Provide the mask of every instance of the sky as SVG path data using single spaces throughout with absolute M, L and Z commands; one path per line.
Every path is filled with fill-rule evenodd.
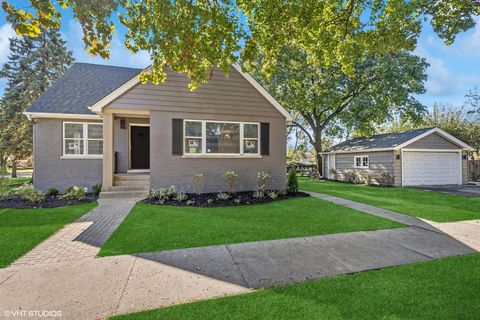
M 428 77 L 426 84 L 426 93 L 417 97 L 420 102 L 430 108 L 436 103 L 449 103 L 455 106 L 460 106 L 465 100 L 465 95 L 477 87 L 480 91 L 480 18 L 477 18 L 478 23 L 475 28 L 457 36 L 455 43 L 449 46 L 445 45 L 442 40 L 437 37 L 428 24 L 424 25 L 414 53 L 425 58 L 430 65 L 427 71 Z M 61 33 L 67 44 L 68 48 L 72 51 L 76 61 L 121 66 L 142 68 L 148 66 L 150 61 L 148 53 L 144 52 L 133 55 L 126 49 L 123 44 L 125 30 L 119 23 L 111 45 L 111 57 L 108 61 L 98 57 L 93 57 L 84 51 L 81 29 L 79 23 L 74 20 L 70 12 L 63 10 Z M 9 38 L 14 37 L 15 33 L 7 22 L 4 11 L 0 9 L 0 66 L 7 61 L 9 50 Z M 6 83 L 4 79 L 0 79 L 0 94 L 2 94 Z M 25 6 L 26 1 L 12 1 L 13 5 Z

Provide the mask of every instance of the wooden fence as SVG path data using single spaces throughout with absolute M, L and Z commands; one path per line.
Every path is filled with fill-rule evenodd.
M 468 167 L 469 179 L 475 181 L 480 181 L 480 160 L 469 160 L 468 163 Z

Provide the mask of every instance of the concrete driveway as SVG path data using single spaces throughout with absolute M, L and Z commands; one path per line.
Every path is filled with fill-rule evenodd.
M 419 189 L 437 192 L 440 192 L 453 194 L 460 195 L 468 197 L 480 197 L 480 186 L 474 185 L 443 185 L 439 186 L 421 186 L 413 187 Z

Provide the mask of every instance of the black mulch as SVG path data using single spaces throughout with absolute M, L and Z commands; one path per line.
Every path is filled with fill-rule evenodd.
M 221 200 L 217 198 L 217 193 L 191 194 L 186 194 L 187 198 L 183 201 L 169 200 L 162 203 L 157 198 L 148 198 L 142 201 L 147 204 L 160 205 L 182 206 L 203 207 L 221 207 L 232 206 L 247 205 L 268 203 L 276 201 L 294 198 L 309 197 L 309 194 L 303 192 L 299 192 L 291 194 L 278 194 L 278 198 L 274 199 L 270 198 L 267 194 L 262 198 L 257 198 L 253 197 L 254 191 L 246 191 L 244 192 L 238 192 L 229 194 L 229 199 L 225 200 Z M 209 199 L 213 200 L 210 204 L 208 201 Z M 241 199 L 239 201 L 235 199 Z M 189 200 L 194 202 L 188 202 Z
M 80 200 L 75 200 L 59 199 L 58 197 L 50 196 L 46 196 L 45 200 L 41 202 L 33 202 L 25 200 L 17 196 L 12 197 L 5 199 L 0 200 L 0 208 L 24 209 L 43 208 L 53 208 L 86 203 L 99 199 L 97 195 L 87 195 L 84 199 Z

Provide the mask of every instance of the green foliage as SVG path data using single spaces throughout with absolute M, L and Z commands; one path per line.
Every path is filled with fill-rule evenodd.
M 289 171 L 287 179 L 287 192 L 293 194 L 293 193 L 297 193 L 299 189 L 297 174 L 295 169 L 293 168 Z
M 220 200 L 228 200 L 230 197 L 231 196 L 227 193 L 221 192 L 217 194 L 217 199 Z
M 88 188 L 85 187 L 83 188 L 75 186 L 74 186 L 70 189 L 69 187 L 69 190 L 67 192 L 60 196 L 61 199 L 72 200 L 83 200 L 86 196 L 87 191 L 88 193 Z
M 193 176 L 192 180 L 194 188 L 194 192 L 197 194 L 199 194 L 203 193 L 204 184 L 204 180 L 205 178 L 203 173 L 197 173 Z
M 46 195 L 49 196 L 54 197 L 59 195 L 59 190 L 55 188 L 49 188 L 47 191 Z
M 15 193 L 23 199 L 32 202 L 40 202 L 44 200 L 45 196 L 41 191 L 37 190 L 32 186 L 28 185 L 25 185 L 20 187 L 15 190 Z
M 59 26 L 61 17 L 59 7 L 72 9 L 75 18 L 81 23 L 84 35 L 83 40 L 89 53 L 107 58 L 109 54 L 108 48 L 114 31 L 112 17 L 118 14 L 120 22 L 127 28 L 125 46 L 134 53 L 143 50 L 149 52 L 153 62 L 152 69 L 141 75 L 141 80 L 158 83 L 166 79 L 165 66 L 175 71 L 187 73 L 191 80 L 190 88 L 194 89 L 208 80 L 216 66 L 228 74 L 231 62 L 242 61 L 249 70 L 255 64 L 260 54 L 265 56 L 260 70 L 267 79 L 275 70 L 282 48 L 289 46 L 307 53 L 310 65 L 328 68 L 336 64 L 344 73 L 353 74 L 358 56 L 368 55 L 377 57 L 402 50 L 413 50 L 421 30 L 421 23 L 427 17 L 437 34 L 449 45 L 457 34 L 474 26 L 474 17 L 480 14 L 480 5 L 478 1 L 466 0 L 441 1 L 425 0 L 375 0 L 357 1 L 315 0 L 293 1 L 251 0 L 199 0 L 195 1 L 147 0 L 140 1 L 132 0 L 88 0 L 80 1 L 70 0 L 28 1 L 31 6 L 12 5 L 13 0 L 3 1 L 2 6 L 14 23 L 17 34 L 34 36 L 40 34 L 42 27 L 51 28 Z
M 95 195 L 99 195 L 102 189 L 102 184 L 95 184 L 94 186 L 93 184 L 92 190 Z
M 234 192 L 236 184 L 236 180 L 238 176 L 238 174 L 233 171 L 228 171 L 223 174 L 223 175 L 227 189 L 230 193 Z
M 269 184 L 272 179 L 272 176 L 268 173 L 263 171 L 258 173 L 258 178 L 257 176 L 258 182 L 257 180 L 258 189 L 263 192 L 266 192 L 268 184 Z
M 0 77 L 7 79 L 7 85 L 0 103 L 0 155 L 7 155 L 12 157 L 13 161 L 30 156 L 32 152 L 32 124 L 22 113 L 56 80 L 64 73 L 67 67 L 73 63 L 72 53 L 68 50 L 57 29 L 45 30 L 40 23 L 40 29 L 37 37 L 10 38 L 10 53 L 8 60 L 0 71 Z

